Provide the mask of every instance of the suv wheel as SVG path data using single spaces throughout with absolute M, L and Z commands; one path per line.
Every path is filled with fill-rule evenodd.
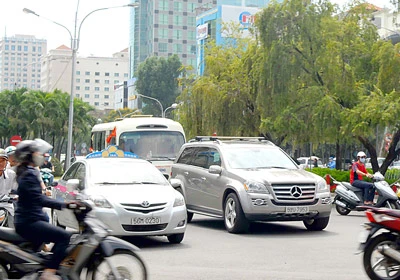
M 244 214 L 238 198 L 235 193 L 231 193 L 226 197 L 224 205 L 225 205 L 224 210 L 224 220 L 225 226 L 228 232 L 233 233 L 237 233 L 246 232 L 249 227 L 249 222 L 246 218 Z
M 187 223 L 190 223 L 193 217 L 194 213 L 188 212 L 187 210 Z M 176 189 L 178 192 L 182 194 L 182 196 L 184 196 L 186 202 L 186 199 L 184 195 L 183 191 L 180 187 Z
M 304 220 L 303 223 L 308 230 L 315 231 L 320 231 L 326 228 L 329 222 L 329 217 L 330 219 L 329 215 L 328 217 L 313 219 Z

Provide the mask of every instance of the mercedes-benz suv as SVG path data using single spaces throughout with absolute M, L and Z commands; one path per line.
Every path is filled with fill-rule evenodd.
M 280 148 L 270 142 L 260 138 L 246 137 L 197 137 L 182 146 L 171 170 L 171 184 L 184 195 L 188 213 L 188 221 L 190 221 L 195 213 L 224 219 L 225 226 L 228 232 L 235 233 L 248 231 L 250 221 L 302 221 L 308 230 L 323 230 L 328 225 L 331 209 L 331 199 L 328 185 L 323 178 L 300 168 L 291 157 Z

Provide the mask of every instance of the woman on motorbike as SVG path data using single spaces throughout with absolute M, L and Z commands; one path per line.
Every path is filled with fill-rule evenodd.
M 373 203 L 374 193 L 373 184 L 365 181 L 363 181 L 363 177 L 365 176 L 372 179 L 373 175 L 367 172 L 365 165 L 366 155 L 364 152 L 360 151 L 357 155 L 357 161 L 353 163 L 353 164 L 350 170 L 350 182 L 354 187 L 358 188 L 363 189 L 364 204 L 367 205 L 372 205 Z
M 65 252 L 70 240 L 71 234 L 59 227 L 54 226 L 48 223 L 46 216 L 42 208 L 46 207 L 60 210 L 68 206 L 68 204 L 49 198 L 42 193 L 42 189 L 38 177 L 38 171 L 36 167 L 42 165 L 44 160 L 43 154 L 53 148 L 50 144 L 39 138 L 34 140 L 25 140 L 18 144 L 14 155 L 19 162 L 17 169 L 18 194 L 19 196 L 15 213 L 15 226 L 16 232 L 39 248 L 44 243 L 54 242 L 52 259 L 40 277 L 41 280 L 53 280 L 60 279 L 56 274 L 57 269 L 65 256 Z

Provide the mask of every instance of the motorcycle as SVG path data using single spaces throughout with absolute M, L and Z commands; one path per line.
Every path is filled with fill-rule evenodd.
M 360 206 L 360 210 L 364 211 L 369 221 L 370 222 L 363 225 L 363 230 L 359 233 L 360 252 L 364 252 L 363 259 L 363 265 L 366 272 L 370 279 L 375 280 L 379 280 L 400 279 L 400 211 L 398 210 L 383 208 L 378 208 L 367 206 Z
M 333 202 L 336 206 L 336 211 L 341 215 L 348 215 L 352 211 L 362 211 L 360 207 L 356 206 L 362 206 L 364 201 L 363 196 L 363 189 L 353 187 L 350 183 L 346 182 L 339 182 L 335 180 L 333 182 L 337 185 L 335 192 L 336 195 Z M 393 209 L 399 209 L 400 205 L 398 199 L 399 199 L 397 195 L 388 183 L 384 180 L 384 176 L 380 172 L 376 172 L 372 177 L 373 185 L 373 191 L 378 194 L 378 198 L 374 206 L 377 207 L 385 207 Z
M 50 183 L 54 177 L 52 173 L 52 170 L 48 168 L 42 168 L 41 170 L 40 168 L 40 173 L 43 181 L 46 186 L 46 187 L 50 186 Z
M 56 273 L 63 279 L 79 280 L 80 279 L 116 279 L 120 280 L 125 279 L 147 279 L 147 270 L 144 262 L 138 254 L 138 248 L 130 243 L 115 237 L 109 236 L 109 229 L 90 212 L 92 208 L 87 202 L 82 202 L 78 204 L 70 204 L 69 207 L 73 212 L 79 224 L 80 231 L 72 236 L 67 250 L 67 254 Z M 39 252 L 32 247 L 34 246 L 16 233 L 14 229 L 4 228 L 0 228 L 0 279 L 38 279 L 49 260 L 49 253 Z

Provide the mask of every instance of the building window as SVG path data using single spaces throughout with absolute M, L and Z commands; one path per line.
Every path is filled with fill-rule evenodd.
M 76 75 L 80 75 L 80 71 L 76 71 Z
M 128 73 L 124 73 L 124 78 L 125 78 L 129 77 Z
M 85 94 L 84 97 L 86 98 L 90 98 L 90 94 Z
M 91 72 L 87 71 L 85 73 L 86 76 L 90 75 L 90 73 Z
M 182 12 L 182 2 L 174 2 L 174 12 Z
M 32 52 L 36 52 L 36 47 L 34 45 L 32 48 Z
M 90 83 L 90 79 L 85 79 L 85 83 Z
M 104 97 L 105 99 L 109 99 L 109 95 L 104 95 Z
M 114 80 L 114 85 L 117 84 L 119 84 L 119 80 Z
M 187 11 L 191 13 L 194 13 L 196 8 L 196 4 L 194 3 L 190 3 L 186 4 L 188 5 Z
M 109 103 L 107 102 L 104 103 L 105 106 L 109 106 Z
M 100 91 L 100 87 L 95 87 L 95 91 Z
M 76 86 L 76 90 L 80 90 L 80 86 Z
M 76 80 L 77 83 L 80 83 L 80 79 L 78 77 Z
M 106 83 L 104 84 L 109 84 L 111 82 L 108 80 L 103 81 Z
M 95 94 L 94 97 L 95 99 L 99 99 L 99 94 Z
M 100 76 L 100 72 L 95 72 L 95 76 Z
M 158 1 L 159 5 L 159 10 L 167 11 L 169 10 L 168 7 L 168 0 L 160 0 Z
M 194 31 L 188 31 L 188 40 L 195 40 L 196 38 L 196 32 Z
M 174 53 L 182 53 L 182 44 L 175 44 L 174 43 L 173 48 Z
M 5 50 L 9 50 L 9 45 L 5 45 Z
M 182 16 L 180 15 L 175 15 L 173 19 L 173 24 L 177 26 L 181 26 L 182 24 Z
M 90 87 L 89 86 L 85 86 L 85 90 L 88 91 L 90 90 Z
M 159 24 L 162 25 L 168 25 L 168 15 L 164 14 L 160 14 L 159 17 Z
M 99 102 L 94 102 L 94 106 L 99 106 Z
M 189 16 L 188 19 L 188 26 L 190 26 L 195 27 L 196 25 L 196 18 L 191 16 Z
M 15 51 L 15 45 L 11 45 L 11 50 L 14 51 Z
M 168 39 L 168 29 L 162 28 L 161 27 L 158 31 L 158 35 L 160 39 Z
M 75 94 L 76 97 L 80 98 L 80 94 Z
M 95 83 L 100 83 L 100 80 L 95 80 Z
M 114 73 L 114 77 L 119 77 L 119 73 Z
M 38 46 L 38 52 L 42 52 L 42 50 L 41 46 Z
M 110 76 L 110 74 L 111 73 L 107 72 L 106 71 L 105 76 Z
M 109 91 L 109 87 L 105 87 L 104 90 L 105 91 Z
M 20 51 L 22 51 L 22 46 L 17 46 L 17 50 Z
M 182 30 L 173 30 L 173 39 L 177 39 L 178 40 L 182 39 Z
M 194 54 L 195 56 L 196 52 L 196 45 L 189 45 L 188 48 L 187 53 L 190 54 Z
M 168 51 L 167 47 L 167 43 L 159 43 L 158 46 L 159 52 L 166 52 Z

